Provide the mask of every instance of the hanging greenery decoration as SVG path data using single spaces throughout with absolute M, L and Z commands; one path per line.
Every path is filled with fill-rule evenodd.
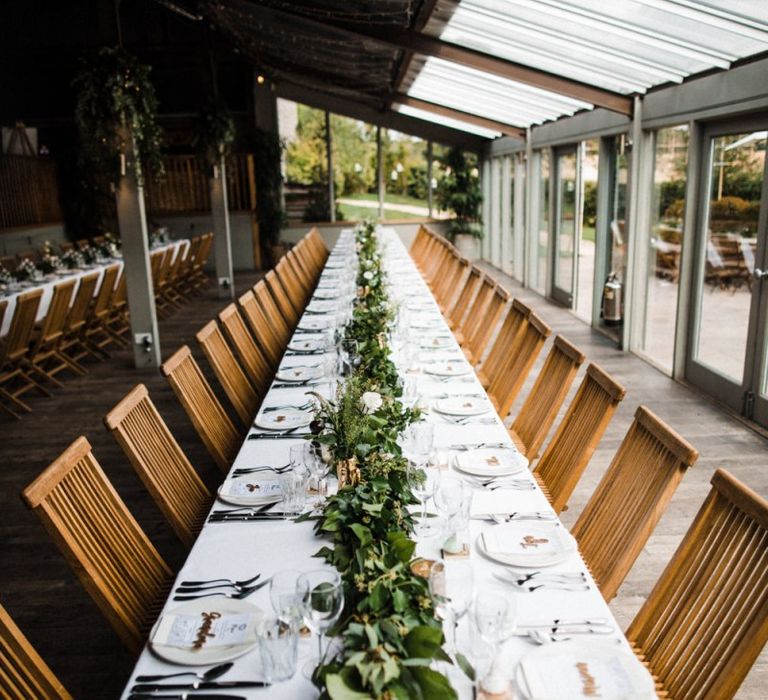
M 139 62 L 137 58 L 121 48 L 105 48 L 81 59 L 80 70 L 72 82 L 77 94 L 75 118 L 80 137 L 82 162 L 93 171 L 94 177 L 100 182 L 117 183 L 121 174 L 120 155 L 126 152 L 127 140 L 132 135 L 139 157 L 134 160 L 135 173 L 139 183 L 143 183 L 142 161 L 152 177 L 159 180 L 165 175 L 162 157 L 162 132 L 157 121 L 157 101 L 155 91 L 150 79 L 150 67 Z
M 197 130 L 193 143 L 201 159 L 205 161 L 207 165 L 212 166 L 217 165 L 222 157 L 227 159 L 231 154 L 236 137 L 236 129 L 234 121 L 229 111 L 220 102 L 211 102 L 201 113 L 197 123 Z

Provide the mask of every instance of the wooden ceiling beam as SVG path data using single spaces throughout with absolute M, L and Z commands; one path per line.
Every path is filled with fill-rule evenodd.
M 404 93 L 397 93 L 393 99 L 394 103 L 400 104 L 447 117 L 492 130 L 500 132 L 505 135 L 514 137 L 524 141 L 526 136 L 525 129 L 448 107 L 432 102 L 412 97 Z
M 438 58 L 589 103 L 625 115 L 631 115 L 633 102 L 631 97 L 538 69 L 438 39 L 422 33 L 395 27 L 375 27 L 356 24 L 328 23 L 296 13 L 266 7 L 249 1 L 248 10 L 252 15 L 265 21 L 292 22 L 308 30 L 341 32 L 356 40 L 366 40 L 380 46 Z

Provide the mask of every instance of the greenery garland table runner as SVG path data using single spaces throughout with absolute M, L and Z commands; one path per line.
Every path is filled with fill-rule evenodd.
M 400 373 L 422 398 L 425 420 L 434 424 L 438 461 L 474 453 L 464 448 L 480 444 L 512 446 L 507 433 L 497 416 L 492 423 L 476 422 L 456 423 L 431 408 L 444 397 L 485 395 L 474 373 L 446 377 L 426 372 L 435 362 L 449 360 L 464 361 L 429 291 L 393 230 L 380 228 L 392 296 L 411 307 L 410 324 L 420 343 L 429 336 L 452 339 L 447 347 L 421 349 L 415 354 L 402 353 L 398 360 Z M 489 490 L 479 485 L 472 487 L 474 497 L 468 537 L 475 587 L 481 594 L 497 591 L 517 599 L 517 622 L 521 632 L 543 625 L 557 627 L 555 620 L 597 620 L 612 631 L 603 638 L 628 651 L 626 641 L 576 550 L 569 553 L 564 561 L 547 569 L 553 572 L 584 572 L 586 585 L 577 591 L 557 588 L 530 591 L 514 583 L 503 583 L 495 576 L 509 570 L 489 560 L 478 550 L 478 537 L 494 523 L 480 517 L 492 513 L 540 513 L 558 522 L 539 488 Z M 323 545 L 332 551 L 328 538 L 318 538 L 315 532 L 316 522 L 265 521 L 206 523 L 176 581 L 217 578 L 244 579 L 258 572 L 265 578 L 287 568 L 305 572 L 323 565 L 315 556 Z M 301 444 L 302 439 L 245 440 L 232 469 L 268 465 L 279 467 L 288 463 L 290 445 Z M 317 690 L 299 671 L 291 680 L 273 685 L 270 689 L 237 689 L 237 695 L 250 698 L 316 698 Z M 425 697 L 471 697 L 471 683 L 456 666 L 440 663 L 440 671 L 447 674 L 450 682 L 426 688 Z M 522 657 L 538 647 L 522 633 L 505 642 L 496 666 L 509 677 Z M 270 389 L 263 406 L 303 405 L 308 389 L 328 396 L 327 384 Z M 327 670 L 325 694 L 345 700 L 374 696 L 373 692 L 359 693 L 344 682 L 343 669 L 331 666 Z M 251 680 L 259 677 L 260 663 L 257 649 L 239 658 L 223 680 Z M 127 697 L 135 675 L 171 673 L 184 669 L 165 663 L 144 649 L 123 697 Z M 430 647 L 439 636 L 439 625 L 433 622 L 431 629 L 437 629 L 437 637 L 427 630 L 409 641 L 408 650 L 416 665 L 435 652 Z M 349 664 L 356 646 L 364 645 L 371 630 L 346 623 L 342 637 L 349 646 L 344 661 Z M 443 538 L 439 536 L 417 542 L 415 555 L 429 559 L 440 560 Z M 457 649 L 470 658 L 478 645 L 470 636 L 466 617 L 458 627 Z M 250 596 L 247 601 L 270 611 L 269 595 L 267 586 Z M 317 356 L 286 355 L 283 366 L 315 363 Z M 327 267 L 319 286 L 333 286 L 339 273 Z M 399 662 L 365 666 L 363 662 L 359 667 L 394 673 Z M 392 540 L 407 560 L 410 556 L 406 538 Z M 304 660 L 314 654 L 315 645 L 306 640 L 301 643 Z M 384 697 L 399 697 L 386 684 L 390 682 L 380 675 Z M 344 231 L 338 246 L 348 245 L 351 231 Z M 168 599 L 165 610 L 171 610 L 180 604 Z M 368 525 L 383 517 L 381 513 L 372 516 Z M 422 322 L 430 330 L 415 330 Z M 407 576 L 401 579 L 405 586 L 411 585 Z M 298 341 L 308 336 L 296 334 Z M 335 510 L 326 508 L 326 516 Z M 369 677 L 369 685 L 378 681 Z
M 6 334 L 10 325 L 17 299 L 22 294 L 37 289 L 42 289 L 43 293 L 37 313 L 37 321 L 42 320 L 46 315 L 53 293 L 54 287 L 59 283 L 77 278 L 78 282 L 73 292 L 73 300 L 76 293 L 80 278 L 98 271 L 100 277 L 99 282 L 106 268 L 114 264 L 118 264 L 122 270 L 122 259 L 118 258 L 109 261 L 101 262 L 87 269 L 69 270 L 62 270 L 60 274 L 56 274 L 53 278 L 23 286 L 16 291 L 4 296 L 0 295 L 0 300 L 8 300 L 8 306 L 0 330 L 0 337 Z M 155 248 L 151 252 L 169 249 L 174 250 L 174 258 L 184 246 L 189 244 L 188 239 L 180 239 Z

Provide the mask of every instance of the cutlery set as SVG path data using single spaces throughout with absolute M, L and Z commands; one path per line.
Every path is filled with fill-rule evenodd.
M 512 585 L 517 591 L 533 593 L 538 590 L 555 590 L 573 592 L 589 591 L 591 587 L 583 573 L 550 573 L 536 572 L 516 578 L 514 573 L 506 572 L 494 572 L 494 577 L 503 582 Z
M 280 467 L 273 467 L 268 465 L 264 465 L 248 468 L 237 468 L 232 472 L 233 476 L 238 476 L 266 471 L 272 472 L 278 474 L 280 474 L 292 468 L 290 464 L 287 464 Z
M 464 480 L 473 485 L 491 491 L 502 489 L 527 490 L 535 490 L 535 484 L 531 480 L 523 478 L 502 477 L 484 478 L 479 478 L 467 475 L 463 475 Z
M 463 425 L 495 425 L 499 423 L 495 418 L 491 417 L 482 418 L 470 417 L 470 416 L 458 418 L 442 414 L 438 414 L 441 419 L 450 424 L 465 426 Z
M 287 431 L 276 433 L 272 432 L 254 433 L 249 434 L 247 439 L 252 440 L 263 439 L 267 440 L 290 439 L 295 439 L 312 437 L 312 433 L 298 433 L 294 431 L 306 426 L 298 426 Z
M 219 586 L 188 586 L 180 585 L 176 590 L 173 599 L 175 601 L 188 601 L 208 597 L 222 597 L 230 599 L 244 599 L 270 583 L 271 577 L 246 586 L 228 583 L 222 584 Z M 232 589 L 230 590 L 212 590 L 220 587 Z
M 553 514 L 544 512 L 533 511 L 533 512 L 492 513 L 482 516 L 482 519 L 489 519 L 498 524 L 507 522 L 523 520 L 530 520 L 552 522 L 556 522 L 558 517 Z

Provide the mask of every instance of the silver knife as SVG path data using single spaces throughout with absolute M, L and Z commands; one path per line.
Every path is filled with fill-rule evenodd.
M 271 684 L 265 681 L 194 681 L 196 682 L 185 684 L 139 684 L 132 687 L 131 692 L 136 693 L 151 693 L 166 690 L 179 690 L 183 691 L 206 690 L 211 690 L 233 688 L 260 688 L 267 687 Z M 195 698 L 201 697 L 196 695 Z

